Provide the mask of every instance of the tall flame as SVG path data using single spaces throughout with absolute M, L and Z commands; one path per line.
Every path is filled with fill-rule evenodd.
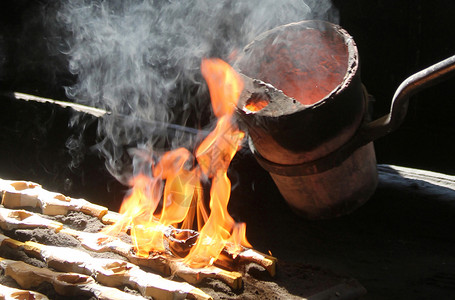
M 117 223 L 105 229 L 106 233 L 115 234 L 130 229 L 136 255 L 146 257 L 153 251 L 166 252 L 164 240 L 170 228 L 190 229 L 196 224 L 200 232 L 196 243 L 183 260 L 192 267 L 203 267 L 213 264 L 218 258 L 223 249 L 235 256 L 244 247 L 251 247 L 246 238 L 245 231 L 245 223 L 237 224 L 229 214 L 227 209 L 232 185 L 227 175 L 228 166 L 239 148 L 244 135 L 232 120 L 235 107 L 243 87 L 243 83 L 239 74 L 227 63 L 219 59 L 203 59 L 201 66 L 202 73 L 208 85 L 214 114 L 218 119 L 215 129 L 200 143 L 193 156 L 187 149 L 181 148 L 167 152 L 152 167 L 152 176 L 138 175 L 131 181 L 132 189 L 130 195 L 125 198 L 120 210 L 122 217 Z M 211 179 L 209 210 L 204 204 L 203 178 Z M 161 200 L 162 208 L 158 210 Z

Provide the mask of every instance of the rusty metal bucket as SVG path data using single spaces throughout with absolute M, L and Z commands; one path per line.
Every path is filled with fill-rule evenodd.
M 377 183 L 376 160 L 372 141 L 397 128 L 401 123 L 406 113 L 408 99 L 411 94 L 452 72 L 455 68 L 455 56 L 416 74 L 401 85 L 394 97 L 390 114 L 370 123 L 367 111 L 369 98 L 361 82 L 357 48 L 352 37 L 340 26 L 326 22 L 312 20 L 280 26 L 262 34 L 246 47 L 234 66 L 245 78 L 245 87 L 238 104 L 238 115 L 248 131 L 251 149 L 260 165 L 269 172 L 284 198 L 295 211 L 309 219 L 325 219 L 347 214 L 363 204 L 374 193 Z

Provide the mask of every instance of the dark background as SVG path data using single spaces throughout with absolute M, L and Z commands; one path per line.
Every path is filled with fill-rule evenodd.
M 359 49 L 362 81 L 376 100 L 373 107 L 375 118 L 388 113 L 392 97 L 399 84 L 410 75 L 430 65 L 455 54 L 455 21 L 453 15 L 455 2 L 442 0 L 428 1 L 364 1 L 342 0 L 334 2 L 340 12 L 340 23 L 354 38 Z M 79 137 L 79 131 L 66 128 L 70 113 L 54 107 L 17 102 L 2 96 L 1 106 L 2 112 L 0 142 L 0 175 L 6 178 L 21 178 L 39 181 L 57 188 L 65 187 L 69 191 L 79 193 L 78 189 L 91 190 L 93 185 L 101 185 L 92 188 L 105 190 L 109 176 L 103 170 L 93 171 L 102 161 L 97 154 L 89 151 L 94 142 L 96 124 L 92 124 L 85 131 L 81 153 L 85 153 L 85 160 L 78 166 L 68 167 L 73 160 L 67 152 L 67 137 L 74 135 L 75 140 Z M 2 91 L 18 91 L 58 99 L 66 100 L 63 86 L 71 85 L 75 79 L 67 70 L 65 58 L 60 54 L 50 52 L 43 40 L 52 41 L 53 37 L 48 35 L 44 29 L 45 25 L 37 15 L 52 9 L 51 1 L 29 1 L 23 0 L 10 3 L 2 2 L 0 26 L 0 82 Z M 455 134 L 455 77 L 412 96 L 405 121 L 398 130 L 375 142 L 378 163 L 396 164 L 451 174 L 455 174 L 455 163 L 452 155 L 455 151 L 455 145 L 452 141 Z
M 453 296 L 455 272 L 454 240 L 443 233 L 453 236 L 453 211 L 404 191 L 380 189 L 366 205 L 350 216 L 327 222 L 307 222 L 293 215 L 287 206 L 267 173 L 261 169 L 247 150 L 243 150 L 234 159 L 230 173 L 235 188 L 230 207 L 235 218 L 247 221 L 249 238 L 253 245 L 263 251 L 271 250 L 277 257 L 327 267 L 358 279 L 370 293 L 369 299 L 437 299 L 434 295 Z M 103 160 L 91 147 L 96 141 L 96 119 L 86 117 L 84 130 L 68 127 L 71 111 L 54 106 L 13 100 L 8 96 L 0 95 L 0 177 L 6 179 L 21 179 L 39 182 L 46 188 L 106 205 L 116 211 L 126 190 L 105 170 Z M 388 113 L 393 94 L 402 81 L 419 70 L 455 54 L 455 1 L 391 0 L 338 0 L 333 2 L 340 9 L 340 23 L 354 38 L 359 49 L 362 81 L 374 98 L 374 118 Z M 405 121 L 398 130 L 374 142 L 378 163 L 399 165 L 455 175 L 455 142 L 455 77 L 412 96 Z M 49 53 L 41 39 L 51 37 L 42 35 L 44 25 L 36 21 L 35 14 L 43 8 L 44 1 L 15 1 L 6 5 L 4 0 L 1 5 L 0 30 L 0 92 L 18 91 L 57 99 L 66 100 L 63 88 L 76 80 L 66 72 L 65 61 L 58 53 Z M 82 142 L 78 148 L 80 155 L 70 155 L 67 146 L 69 136 Z M 434 288 L 431 282 L 439 285 L 441 275 L 445 286 Z M 287 237 L 289 232 L 296 232 L 295 239 Z
M 455 21 L 452 13 L 455 6 L 453 1 L 435 0 L 437 1 L 336 1 L 341 17 L 340 24 L 355 38 L 360 54 L 362 80 L 368 90 L 376 99 L 374 106 L 374 116 L 380 116 L 388 112 L 392 97 L 399 84 L 410 75 L 428 66 L 455 54 Z M 455 136 L 455 99 L 454 95 L 455 77 L 450 80 L 425 90 L 411 98 L 408 113 L 404 124 L 395 132 L 375 142 L 378 162 L 401 165 L 453 174 L 455 173 L 455 163 L 452 157 L 455 150 L 455 144 L 453 140 Z
M 455 2 L 442 0 L 428 1 L 361 1 L 346 0 L 333 2 L 340 11 L 340 23 L 354 38 L 359 50 L 361 65 L 361 77 L 370 94 L 375 97 L 374 116 L 378 117 L 388 113 L 392 97 L 399 84 L 408 76 L 455 53 L 455 21 L 453 15 Z M 36 180 L 57 188 L 64 187 L 77 193 L 79 189 L 90 190 L 94 180 L 103 191 L 109 176 L 100 170 L 90 178 L 94 165 L 103 164 L 96 153 L 91 153 L 88 148 L 82 148 L 82 153 L 86 153 L 86 161 L 77 167 L 67 167 L 72 161 L 65 146 L 67 137 L 78 133 L 68 129 L 65 123 L 70 113 L 57 108 L 20 103 L 2 96 L 1 106 L 3 114 L 1 121 L 0 173 L 3 177 Z M 50 52 L 43 40 L 52 41 L 52 36 L 46 35 L 45 26 L 37 15 L 53 8 L 49 1 L 22 1 L 6 4 L 2 2 L 0 30 L 0 82 L 2 91 L 19 91 L 51 98 L 66 100 L 63 86 L 72 84 L 76 79 L 67 72 L 66 62 L 62 54 Z M 452 141 L 455 134 L 455 77 L 412 96 L 406 120 L 399 129 L 375 142 L 378 163 L 394 164 L 455 174 L 455 163 L 451 156 L 455 151 L 455 145 Z M 95 123 L 84 132 L 85 146 L 90 147 L 94 140 Z

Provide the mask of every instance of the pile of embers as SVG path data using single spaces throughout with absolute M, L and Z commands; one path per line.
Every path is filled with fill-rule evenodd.
M 187 244 L 197 236 L 197 232 L 180 232 L 174 228 L 169 228 L 166 253 L 152 253 L 147 257 L 136 255 L 129 236 L 114 237 L 103 234 L 100 230 L 118 219 L 119 215 L 105 208 L 82 199 L 76 199 L 45 190 L 39 184 L 25 181 L 0 180 L 0 190 L 2 194 L 2 206 L 0 210 L 0 268 L 3 272 L 0 278 L 0 298 L 11 299 L 69 299 L 145 299 L 216 299 L 220 298 L 239 299 L 283 299 L 332 294 L 358 286 L 356 282 L 319 269 L 306 266 L 299 269 L 294 266 L 280 265 L 282 269 L 280 276 L 276 276 L 277 259 L 251 249 L 245 249 L 234 258 L 228 256 L 211 266 L 202 268 L 189 268 L 174 253 L 186 250 Z

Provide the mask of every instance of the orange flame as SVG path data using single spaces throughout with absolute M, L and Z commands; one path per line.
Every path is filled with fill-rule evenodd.
M 104 230 L 107 234 L 117 234 L 130 228 L 136 255 L 146 257 L 153 251 L 166 252 L 164 240 L 170 227 L 185 229 L 193 228 L 196 224 L 200 233 L 196 243 L 183 260 L 191 267 L 202 267 L 211 265 L 218 259 L 223 249 L 235 256 L 245 247 L 251 247 L 246 238 L 246 226 L 242 223 L 237 225 L 227 210 L 231 189 L 231 185 L 227 172 L 230 163 L 239 148 L 244 135 L 232 121 L 232 116 L 243 86 L 241 78 L 230 65 L 219 59 L 203 59 L 201 66 L 201 71 L 208 85 L 214 114 L 218 119 L 216 127 L 198 146 L 193 156 L 187 149 L 181 148 L 166 152 L 152 168 L 152 176 L 138 175 L 131 181 L 132 189 L 130 195 L 125 198 L 120 210 L 122 217 L 118 222 Z M 211 179 L 209 210 L 204 206 L 203 178 Z M 158 210 L 160 202 L 162 200 L 162 209 Z
M 257 112 L 265 108 L 269 103 L 267 100 L 259 98 L 252 98 L 248 100 L 244 107 L 245 109 L 251 112 Z

